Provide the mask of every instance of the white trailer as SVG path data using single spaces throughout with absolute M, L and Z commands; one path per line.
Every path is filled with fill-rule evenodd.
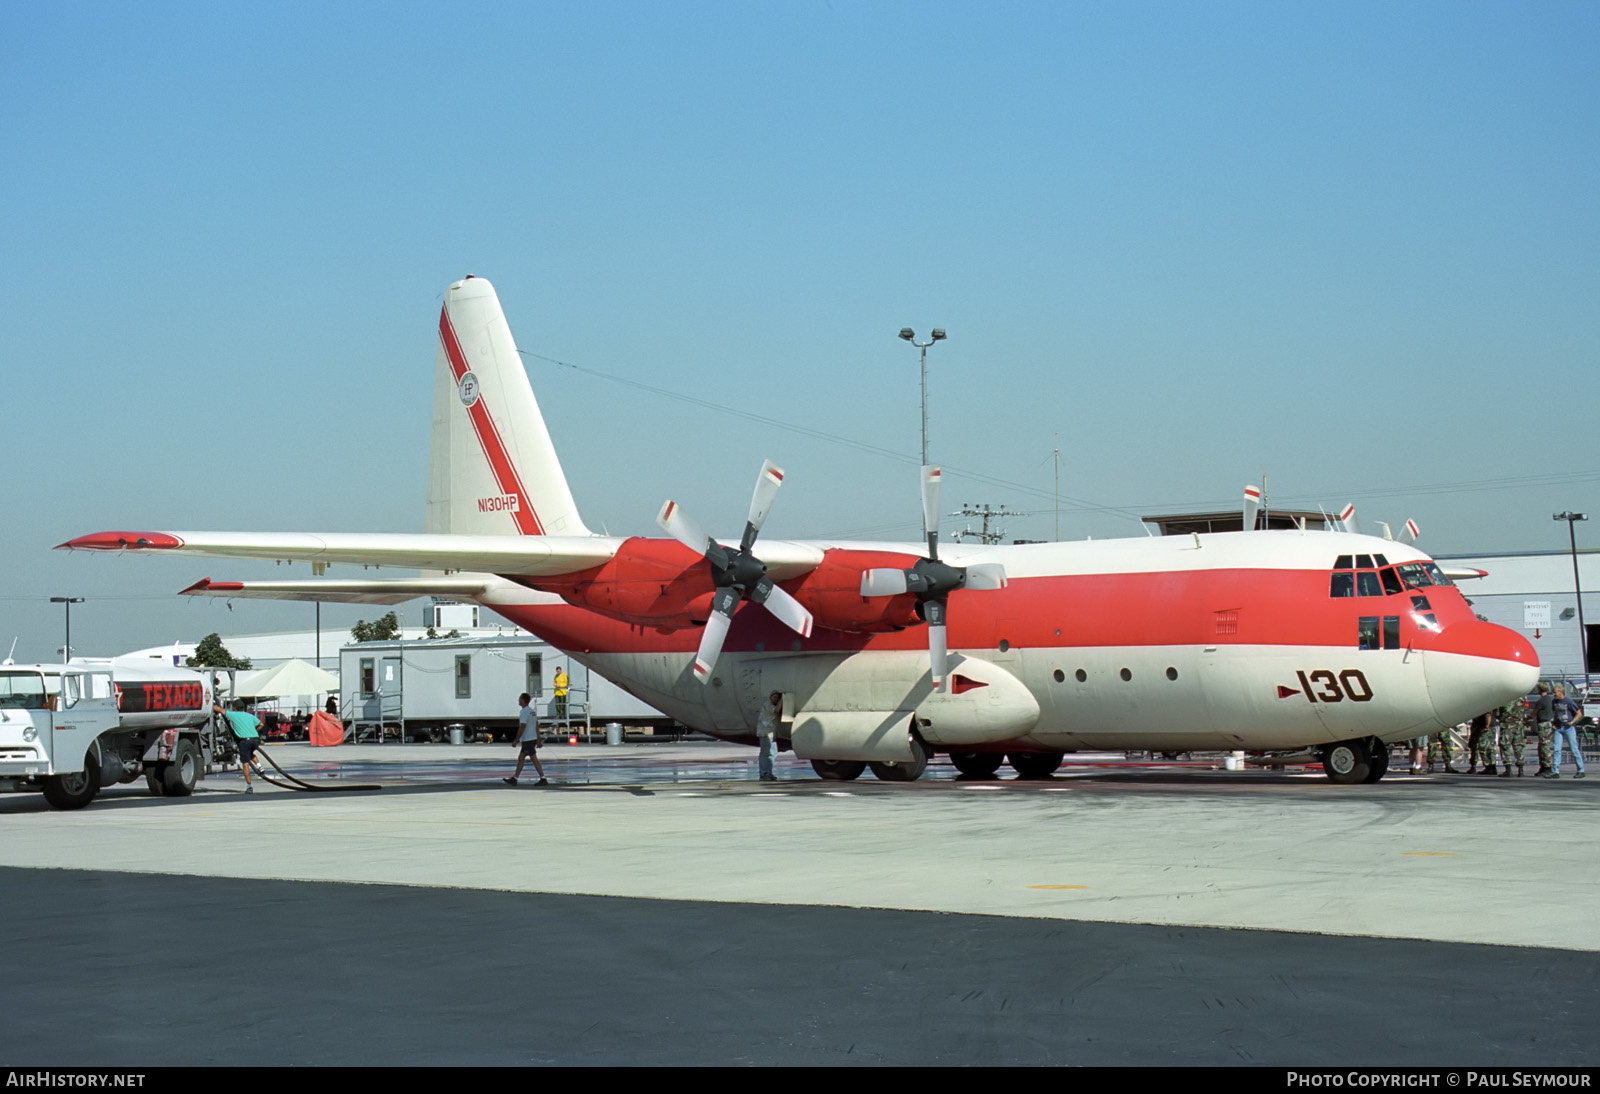
M 360 736 L 383 728 L 410 737 L 440 738 L 450 726 L 461 725 L 507 739 L 515 730 L 520 693 L 530 693 L 542 726 L 586 732 L 592 724 L 615 722 L 633 726 L 671 727 L 673 720 L 570 659 L 565 653 L 531 636 L 490 636 L 354 643 L 343 647 L 340 654 L 341 718 Z M 566 670 L 570 682 L 564 711 L 552 685 L 558 668 Z
M 212 724 L 212 707 L 218 681 L 210 674 L 180 669 L 126 669 L 105 664 L 7 665 L 0 668 L 0 790 L 40 790 L 54 808 L 68 809 L 85 807 L 103 786 L 129 782 L 144 774 L 150 791 L 159 795 L 188 796 L 213 762 L 235 751 L 231 734 Z

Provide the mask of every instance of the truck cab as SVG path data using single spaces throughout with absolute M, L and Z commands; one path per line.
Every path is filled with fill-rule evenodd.
M 116 692 L 110 669 L 60 665 L 0 666 L 0 789 L 41 789 L 50 805 L 63 810 L 87 805 L 100 790 L 102 761 L 99 742 L 102 735 L 117 730 L 120 720 Z

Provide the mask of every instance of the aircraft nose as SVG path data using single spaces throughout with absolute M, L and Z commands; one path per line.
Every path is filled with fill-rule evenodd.
M 1417 641 L 1414 647 L 1424 652 L 1424 667 L 1430 699 L 1442 726 L 1452 726 L 1497 707 L 1532 690 L 1539 678 L 1539 660 L 1530 642 L 1515 631 L 1493 624 L 1475 620 L 1458 622 Z

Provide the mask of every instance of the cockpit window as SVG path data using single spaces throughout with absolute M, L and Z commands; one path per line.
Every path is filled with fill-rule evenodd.
M 1336 572 L 1331 575 L 1330 596 L 1334 598 L 1354 597 L 1354 575 L 1349 572 Z
M 1375 553 L 1373 557 L 1377 566 L 1381 567 L 1389 565 L 1386 556 L 1380 553 Z
M 1427 561 L 1421 564 L 1435 585 L 1446 586 L 1453 586 L 1453 582 L 1433 561 Z
M 1372 568 L 1374 565 L 1371 555 L 1363 554 L 1356 556 L 1356 568 Z
M 1396 569 L 1399 575 L 1406 584 L 1415 588 L 1427 588 L 1433 584 L 1432 580 L 1427 571 L 1421 565 L 1413 563 L 1399 565 Z
M 1380 576 L 1386 596 L 1403 592 L 1403 586 L 1393 569 L 1387 567 L 1380 571 Z
M 1363 597 L 1382 597 L 1383 593 L 1377 573 L 1372 571 L 1360 571 L 1356 573 L 1357 585 L 1357 595 Z
M 1336 560 L 1333 568 L 1336 570 L 1345 570 L 1352 569 L 1354 565 L 1352 555 L 1339 555 Z

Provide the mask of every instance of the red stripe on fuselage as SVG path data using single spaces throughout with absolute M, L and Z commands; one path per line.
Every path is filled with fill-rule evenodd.
M 480 389 L 479 398 L 466 410 L 490 467 L 502 492 L 515 495 L 519 500 L 518 508 L 512 515 L 520 532 L 525 535 L 543 535 L 544 531 L 521 480 L 490 415 Z M 449 316 L 447 306 L 441 309 L 440 336 L 457 385 L 469 369 Z
M 1186 645 L 1203 646 L 1257 645 L 1358 647 L 1360 617 L 1399 617 L 1401 648 L 1436 644 L 1431 631 L 1423 638 L 1413 617 L 1412 595 L 1428 595 L 1431 610 L 1443 627 L 1476 619 L 1457 589 L 1440 587 L 1380 597 L 1329 597 L 1329 572 L 1270 569 L 1223 569 L 1215 570 L 1013 578 L 1004 590 L 954 592 L 949 600 L 948 635 L 950 649 L 997 649 L 1002 640 L 1012 649 Z M 690 626 L 664 634 L 649 626 L 630 624 L 570 605 L 496 607 L 497 611 L 561 648 L 598 652 L 694 652 L 701 630 Z M 799 647 L 803 652 L 926 649 L 927 629 L 918 625 L 899 632 L 864 634 L 829 629 L 826 618 L 818 614 L 814 636 L 804 641 L 760 607 L 747 604 L 738 609 L 724 645 L 726 651 L 784 653 Z M 800 580 L 781 583 L 806 603 Z

